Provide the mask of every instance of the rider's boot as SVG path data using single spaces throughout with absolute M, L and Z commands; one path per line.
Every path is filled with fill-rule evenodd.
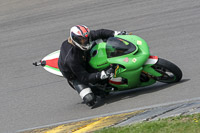
M 80 96 L 83 100 L 88 106 L 93 106 L 94 105 L 96 101 L 96 97 L 92 91 L 91 88 L 88 87 L 82 84 L 81 85 L 79 84 L 76 88 L 76 89 Z
M 96 96 L 94 94 L 91 90 L 91 88 L 85 88 L 83 89 L 79 91 L 78 91 L 80 96 L 83 100 L 88 106 L 92 106 L 95 105 L 96 100 Z
M 92 106 L 95 105 L 96 101 L 96 97 L 92 91 L 91 88 L 86 85 L 80 83 L 76 80 L 72 81 L 69 82 L 71 86 L 72 84 L 72 86 L 78 93 L 83 100 L 88 106 Z

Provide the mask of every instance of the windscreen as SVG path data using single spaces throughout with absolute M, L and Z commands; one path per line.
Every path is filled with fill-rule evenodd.
M 106 49 L 107 57 L 110 58 L 120 56 L 134 52 L 136 50 L 136 46 L 132 43 L 126 40 L 119 38 L 115 37 L 111 37 L 107 40 Z

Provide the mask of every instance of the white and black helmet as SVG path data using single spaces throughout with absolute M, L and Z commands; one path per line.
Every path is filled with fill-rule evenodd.
M 73 43 L 78 47 L 83 50 L 87 50 L 90 49 L 89 38 L 90 32 L 89 28 L 84 25 L 75 25 L 77 26 L 73 26 L 70 31 L 70 36 L 72 40 Z

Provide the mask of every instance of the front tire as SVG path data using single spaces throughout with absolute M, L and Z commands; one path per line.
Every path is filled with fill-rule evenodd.
M 156 80 L 160 82 L 167 83 L 172 83 L 179 82 L 182 78 L 182 72 L 179 67 L 174 64 L 171 62 L 161 58 L 159 58 L 157 63 L 156 64 L 152 66 L 156 71 L 162 74 L 162 76 L 161 77 L 157 77 L 157 79 Z

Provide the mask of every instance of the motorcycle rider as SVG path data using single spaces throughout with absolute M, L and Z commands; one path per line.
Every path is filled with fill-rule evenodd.
M 86 68 L 87 63 L 86 61 L 87 51 L 92 47 L 90 46 L 94 45 L 96 40 L 101 39 L 108 39 L 109 37 L 113 37 L 116 35 L 121 34 L 126 34 L 125 30 L 121 32 L 117 31 L 108 30 L 108 29 L 90 30 L 87 26 L 83 25 L 75 25 L 77 26 L 73 26 L 70 30 L 70 37 L 62 43 L 60 50 L 60 54 L 59 58 L 58 63 L 59 68 L 64 77 L 68 80 L 69 85 L 72 87 L 78 92 L 80 96 L 83 100 L 88 106 L 92 106 L 94 105 L 96 101 L 96 97 L 92 91 L 90 85 L 89 87 L 89 83 L 95 84 L 97 82 L 109 78 L 110 74 L 112 71 L 112 69 L 108 69 L 107 71 L 95 72 L 90 73 Z

